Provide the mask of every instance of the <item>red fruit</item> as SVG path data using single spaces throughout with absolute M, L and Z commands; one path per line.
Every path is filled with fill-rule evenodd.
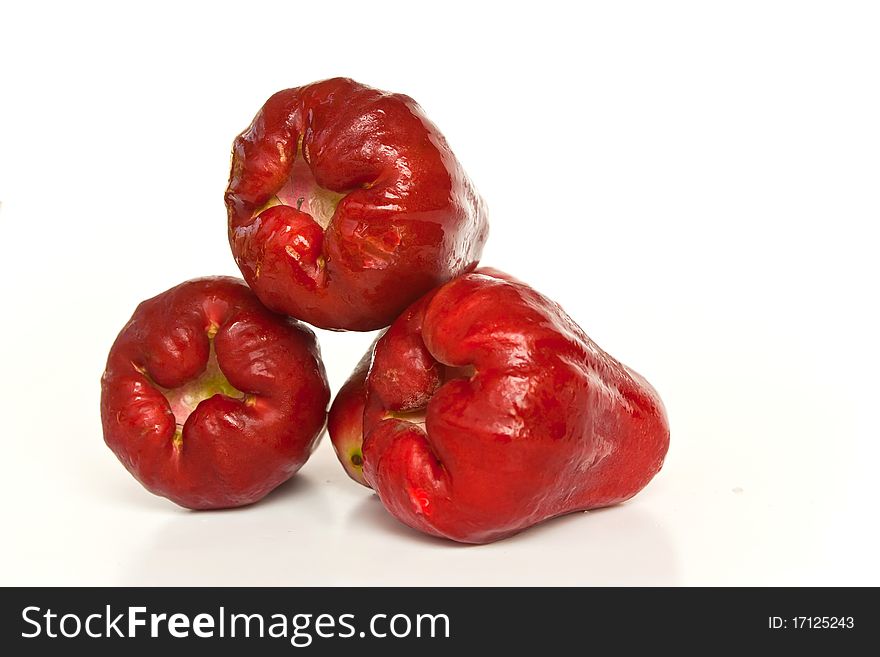
M 239 278 L 213 277 L 188 281 L 140 304 L 112 346 L 102 380 L 101 414 L 105 441 L 130 473 L 150 491 L 191 509 L 214 509 L 240 506 L 256 502 L 295 473 L 306 462 L 323 429 L 330 392 L 314 334 L 297 321 L 269 312 Z
M 634 496 L 659 472 L 669 445 L 669 430 L 662 401 L 643 378 L 605 353 L 554 303 L 527 286 L 495 270 L 481 269 L 447 283 L 409 307 L 377 342 L 330 409 L 331 438 L 350 475 L 354 464 L 344 460 L 356 454 L 363 463 L 363 476 L 353 478 L 374 488 L 387 509 L 399 520 L 426 533 L 469 543 L 485 543 L 501 539 L 546 519 L 566 513 L 613 505 Z
M 376 342 L 358 365 L 346 383 L 341 387 L 334 400 L 333 411 L 328 418 L 328 431 L 332 437 L 332 443 L 338 458 L 350 477 L 359 483 L 366 485 L 363 475 L 363 455 L 362 451 L 363 417 L 366 394 L 364 381 L 369 369 L 371 352 Z
M 234 144 L 232 167 L 226 198 L 231 249 L 246 281 L 267 307 L 327 329 L 370 330 L 386 326 L 412 301 L 439 284 L 476 266 L 489 230 L 484 205 L 444 139 L 417 104 L 407 96 L 372 89 L 348 79 L 336 78 L 273 94 Z

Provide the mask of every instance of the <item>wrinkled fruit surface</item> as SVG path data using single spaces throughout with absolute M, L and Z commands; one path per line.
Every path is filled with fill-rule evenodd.
M 252 504 L 289 478 L 306 462 L 324 427 L 329 390 L 314 333 L 296 321 L 275 314 L 266 309 L 240 279 L 217 277 L 188 281 L 140 304 L 112 346 L 102 380 L 101 410 L 105 442 L 134 477 L 150 491 L 191 509 L 212 509 Z
M 526 285 L 488 268 L 455 279 L 414 303 L 380 337 L 335 400 L 328 421 L 335 450 L 352 478 L 375 489 L 385 507 L 403 523 L 427 533 L 469 543 L 484 543 L 500 539 L 547 519 L 568 512 L 609 506 L 634 496 L 660 470 L 670 442 L 665 410 L 656 392 L 643 378 L 605 353 L 554 303 Z
M 443 137 L 415 102 L 407 96 L 372 89 L 348 79 L 337 78 L 279 92 L 268 99 L 251 124 L 234 142 L 232 168 L 226 198 L 230 246 L 246 281 L 267 307 L 326 329 L 371 330 L 389 325 L 404 308 L 428 290 L 477 265 L 488 231 L 485 206 Z

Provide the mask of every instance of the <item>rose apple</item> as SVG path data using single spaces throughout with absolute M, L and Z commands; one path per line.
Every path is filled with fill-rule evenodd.
M 215 277 L 188 281 L 140 304 L 112 346 L 102 380 L 101 414 L 105 441 L 132 475 L 150 491 L 191 509 L 212 509 L 241 506 L 255 502 L 289 478 L 306 462 L 323 429 L 330 392 L 314 334 L 300 323 L 268 311 L 239 278 Z
M 353 478 L 373 488 L 387 509 L 403 523 L 427 533 L 469 543 L 490 543 L 557 515 L 616 504 L 636 495 L 661 468 L 670 440 L 663 402 L 643 378 L 604 352 L 554 303 L 526 285 L 494 270 L 482 269 L 450 281 L 410 306 L 375 344 L 336 399 L 330 413 L 331 438 L 341 461 Z
M 226 198 L 230 246 L 246 281 L 266 306 L 325 329 L 372 330 L 386 326 L 412 301 L 439 284 L 477 265 L 488 230 L 485 206 L 438 129 L 410 97 L 376 90 L 348 79 L 336 78 L 278 92 L 268 99 L 251 124 L 234 142 L 231 173 Z

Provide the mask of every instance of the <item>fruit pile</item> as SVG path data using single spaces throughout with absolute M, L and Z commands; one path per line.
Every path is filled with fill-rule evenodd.
M 427 533 L 467 543 L 490 543 L 560 514 L 618 504 L 639 492 L 661 468 L 670 438 L 662 401 L 645 379 L 601 350 L 555 303 L 506 273 L 477 267 L 488 232 L 486 207 L 438 129 L 412 99 L 337 78 L 282 91 L 270 97 L 235 143 L 226 197 L 229 243 L 244 278 L 211 277 L 187 281 L 140 304 L 112 346 L 102 380 L 101 414 L 105 441 L 132 475 L 150 491 L 191 509 L 229 508 L 256 502 L 303 467 L 327 424 L 338 458 L 352 479 L 375 490 L 387 510 L 405 524 Z M 303 322 L 326 329 L 365 331 L 385 328 L 338 394 L 326 417 L 330 393 L 316 338 Z

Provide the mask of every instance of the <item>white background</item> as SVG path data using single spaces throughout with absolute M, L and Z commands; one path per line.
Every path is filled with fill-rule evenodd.
M 108 5 L 5 3 L 0 11 L 0 279 L 3 285 L 0 330 L 0 584 L 37 584 L 880 584 L 878 525 L 878 220 L 880 216 L 880 22 L 876 4 L 851 2 L 487 3 L 322 2 Z M 326 439 L 298 476 L 258 505 L 236 511 L 193 513 L 144 492 L 102 443 L 98 382 L 110 344 L 139 301 L 193 276 L 237 273 L 226 240 L 223 200 L 231 141 L 273 91 L 339 74 L 415 97 L 444 133 L 490 205 L 492 233 L 482 261 L 520 277 L 562 304 L 601 346 L 648 377 L 666 401 L 673 433 L 664 471 L 637 497 L 621 507 L 558 519 L 491 546 L 469 548 L 422 536 L 396 523 L 371 493 L 346 479 Z M 342 383 L 373 336 L 319 332 L 332 388 Z

